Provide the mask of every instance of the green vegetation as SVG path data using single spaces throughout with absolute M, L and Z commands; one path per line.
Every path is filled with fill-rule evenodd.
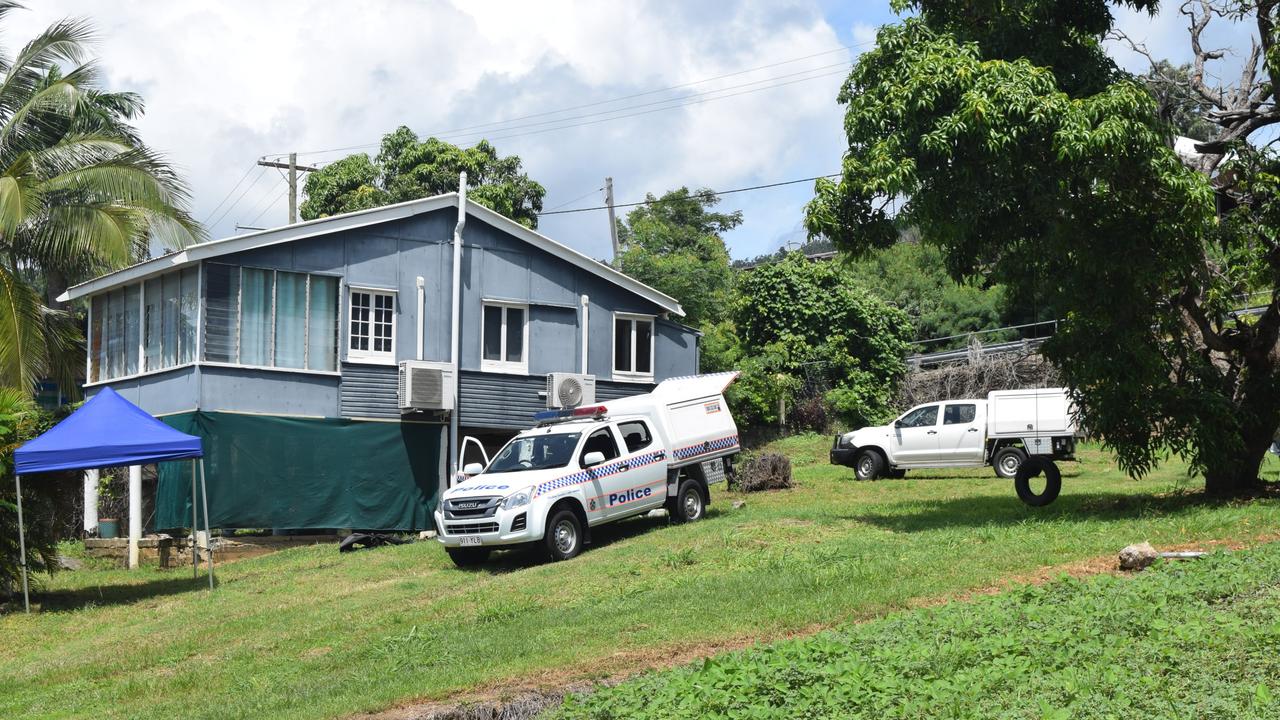
M 102 72 L 85 52 L 94 30 L 83 20 L 67 19 L 48 27 L 13 55 L 0 57 L 0 263 L 0 384 L 33 393 L 36 381 L 54 378 L 67 393 L 74 395 L 85 358 L 82 333 L 77 319 L 54 300 L 69 285 L 127 265 L 147 255 L 151 241 L 174 248 L 198 239 L 201 231 L 186 209 L 187 189 L 163 159 L 145 146 L 129 123 L 142 114 L 143 100 L 134 93 L 112 93 L 101 88 Z M 11 2 L 0 2 L 0 27 L 19 6 Z
M 84 717 L 107 718 L 232 717 L 326 718 L 519 681 L 561 685 L 570 678 L 598 677 L 854 621 L 1002 583 L 1008 578 L 1053 574 L 1044 568 L 1109 556 L 1130 542 L 1149 540 L 1158 547 L 1222 539 L 1252 542 L 1280 528 L 1280 499 L 1263 499 L 1250 503 L 1210 502 L 1175 490 L 1195 482 L 1173 461 L 1140 481 L 1127 480 L 1101 451 L 1088 448 L 1080 465 L 1065 467 L 1064 495 L 1052 506 L 1035 510 L 1018 503 L 1009 484 L 984 471 L 913 473 L 905 479 L 858 484 L 847 469 L 825 464 L 830 438 L 802 435 L 770 446 L 793 459 L 795 489 L 735 496 L 716 488 L 707 521 L 671 527 L 662 519 L 640 518 L 602 529 L 587 552 L 571 562 L 545 566 L 515 552 L 478 571 L 458 571 L 432 542 L 339 555 L 332 545 L 286 551 L 221 567 L 217 592 L 202 591 L 186 570 L 83 570 L 56 574 L 35 598 L 37 612 L 0 616 L 0 717 Z M 1280 468 L 1273 459 L 1264 471 L 1273 478 Z M 745 508 L 731 509 L 732 499 L 746 499 Z
M 541 211 L 545 188 L 522 172 L 519 156 L 500 157 L 496 148 L 484 140 L 467 149 L 432 137 L 422 141 L 408 127 L 402 126 L 383 137 L 378 155 L 374 159 L 363 153 L 350 155 L 308 175 L 304 187 L 306 198 L 299 209 L 302 218 L 308 220 L 458 191 L 459 172 L 467 172 L 468 199 L 489 208 L 530 228 L 537 228 L 537 214 Z
M 1112 446 L 1125 470 L 1139 475 L 1153 470 L 1169 451 L 1185 458 L 1215 495 L 1248 494 L 1259 490 L 1258 470 L 1280 417 L 1280 149 L 1249 143 L 1280 118 L 1268 109 L 1276 96 L 1280 59 L 1268 50 L 1280 40 L 1276 2 L 1188 3 L 1197 72 L 1174 78 L 1214 112 L 1199 115 L 1222 131 L 1198 161 L 1185 164 L 1172 149 L 1173 125 L 1199 109 L 1181 104 L 1181 118 L 1156 104 L 1146 81 L 1120 70 L 1103 47 L 1118 8 L 1153 12 L 1155 0 L 1065 3 L 1054 0 L 893 0 L 902 20 L 879 29 L 876 47 L 860 56 L 840 92 L 848 144 L 839 181 L 819 180 L 806 217 L 806 229 L 856 256 L 892 246 L 903 226 L 919 228 L 924 239 L 940 248 L 953 279 L 979 277 L 1005 286 L 1014 305 L 1055 308 L 1052 316 L 1066 318 L 1043 350 L 1078 396 L 1081 423 Z M 1241 73 L 1215 64 L 1234 53 L 1200 46 L 1199 35 L 1206 24 L 1246 23 L 1259 38 Z M 1260 291 L 1265 313 L 1239 321 L 1230 311 L 1241 294 Z
M 818 379 L 819 400 L 828 403 L 848 423 L 856 427 L 887 418 L 897 385 L 906 370 L 904 359 L 912 330 L 906 315 L 863 289 L 856 280 L 835 263 L 809 260 L 800 253 L 790 253 L 782 261 L 763 264 L 744 272 L 738 283 L 732 318 L 740 336 L 742 355 L 737 364 L 744 376 L 727 391 L 737 419 L 744 424 L 774 422 L 780 400 L 792 401 L 805 378 Z M 827 423 L 819 417 L 811 428 L 825 431 Z
M 732 291 L 732 277 L 728 253 L 722 235 L 742 223 L 742 212 L 720 213 L 711 210 L 721 200 L 706 187 L 692 194 L 685 186 L 656 198 L 651 194 L 645 196 L 648 204 L 636 207 L 617 223 L 619 243 L 622 249 L 617 260 L 618 267 L 627 274 L 679 300 L 686 313 L 683 321 L 701 329 L 714 319 L 722 317 Z
M 1041 587 L 1023 586 L 995 597 L 899 614 L 870 623 L 710 659 L 684 668 L 653 674 L 568 702 L 560 718 L 897 718 L 947 717 L 952 718 L 1102 719 L 1124 717 L 1273 718 L 1280 714 L 1280 658 L 1274 650 L 1280 639 L 1280 542 L 1250 552 L 1220 554 L 1191 563 L 1163 563 L 1134 578 L 1103 576 L 1085 581 L 1066 579 Z

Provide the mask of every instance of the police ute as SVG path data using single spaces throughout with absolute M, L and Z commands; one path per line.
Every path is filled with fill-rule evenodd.
M 590 528 L 665 507 L 674 523 L 702 519 L 710 502 L 709 487 L 732 473 L 732 459 L 740 450 L 739 434 L 722 392 L 739 374 L 731 372 L 669 379 L 658 384 L 652 392 L 595 405 L 536 413 L 536 427 L 522 432 L 507 443 L 485 467 L 475 463 L 462 469 L 467 478 L 446 491 L 434 515 L 437 539 L 460 567 L 485 561 L 492 549 L 523 545 L 540 546 L 550 560 L 565 560 L 576 556 L 590 539 Z

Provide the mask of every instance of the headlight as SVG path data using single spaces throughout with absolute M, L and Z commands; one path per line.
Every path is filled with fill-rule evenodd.
M 528 505 L 530 501 L 530 495 L 528 491 L 523 491 L 505 498 L 501 504 L 502 509 L 512 509 Z
M 847 448 L 852 446 L 852 439 L 850 435 L 846 435 L 840 437 L 839 443 L 839 447 L 843 448 Z

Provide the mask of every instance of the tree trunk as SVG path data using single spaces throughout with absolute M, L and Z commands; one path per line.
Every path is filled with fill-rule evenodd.
M 1256 494 L 1262 487 L 1260 472 L 1261 466 L 1280 426 L 1280 389 L 1272 354 L 1264 350 L 1250 354 L 1246 361 L 1246 377 L 1237 393 L 1236 412 L 1240 422 L 1239 450 L 1228 457 L 1217 457 L 1205 471 L 1205 492 L 1212 496 L 1226 497 Z
M 66 303 L 59 302 L 56 298 L 64 292 L 68 286 L 68 282 L 65 274 L 57 270 L 48 270 L 44 273 L 46 285 L 46 296 L 45 303 L 50 309 L 59 310 L 63 310 L 67 309 Z

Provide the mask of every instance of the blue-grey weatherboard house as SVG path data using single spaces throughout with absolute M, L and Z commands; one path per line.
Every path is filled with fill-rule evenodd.
M 429 512 L 449 474 L 450 411 L 401 411 L 399 361 L 432 360 L 452 372 L 440 376 L 455 389 L 457 432 L 492 445 L 531 422 L 532 413 L 546 408 L 548 373 L 593 374 L 597 401 L 648 391 L 659 380 L 698 372 L 698 333 L 672 320 L 684 314 L 676 300 L 454 193 L 202 243 L 71 287 L 62 299 L 88 302 L 87 395 L 107 386 L 167 423 L 204 440 L 213 527 L 429 529 Z M 190 527 L 189 469 L 161 467 L 153 528 Z M 456 261 L 460 292 L 453 294 Z M 455 262 L 455 235 L 463 240 Z

